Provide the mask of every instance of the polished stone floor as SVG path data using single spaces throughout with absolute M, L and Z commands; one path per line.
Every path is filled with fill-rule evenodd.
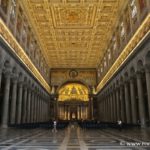
M 77 126 L 73 125 L 72 125 L 67 128 L 63 130 L 58 130 L 58 132 L 54 134 L 51 130 L 45 129 L 0 129 L 0 150 L 112 150 L 150 150 L 150 129 L 140 129 L 124 130 L 120 131 L 115 129 L 102 129 L 92 130 L 94 129 L 88 130 L 82 129 Z

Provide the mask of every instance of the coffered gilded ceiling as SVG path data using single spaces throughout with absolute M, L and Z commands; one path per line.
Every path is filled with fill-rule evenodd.
M 51 68 L 96 68 L 102 57 L 107 47 L 108 41 L 112 36 L 112 32 L 118 17 L 118 15 L 122 7 L 122 0 L 22 0 L 20 2 L 24 9 L 31 23 L 35 33 L 42 48 L 43 53 L 48 63 Z

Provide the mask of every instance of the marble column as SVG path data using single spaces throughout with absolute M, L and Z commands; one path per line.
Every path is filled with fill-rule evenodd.
M 148 106 L 148 107 L 149 113 L 148 111 L 149 115 L 149 120 L 150 118 L 150 68 L 147 67 L 146 70 L 145 74 L 146 76 L 146 80 L 147 92 Z
M 109 94 L 108 92 L 107 99 L 107 111 L 108 109 L 107 116 L 107 120 L 109 123 L 110 119 L 110 103 L 109 98 Z
M 40 97 L 40 123 L 42 120 L 42 105 L 41 94 Z
M 37 108 L 36 110 L 37 98 L 37 93 L 35 91 L 34 100 L 34 109 L 33 118 L 33 122 L 36 123 L 36 114 Z
M 103 107 L 103 121 L 105 121 L 105 97 L 104 95 Z
M 58 105 L 58 120 L 61 116 L 61 105 Z
M 89 99 L 89 119 L 92 119 L 92 102 L 93 98 L 91 96 Z M 80 109 L 82 110 L 82 108 Z M 82 111 L 81 112 L 82 115 Z M 84 116 L 82 116 L 82 117 L 83 117 Z
M 43 100 L 43 120 L 45 123 L 45 102 Z
M 49 103 L 47 102 L 46 104 L 47 108 L 46 106 L 47 114 L 46 113 L 47 118 L 46 116 L 46 121 L 50 120 L 49 119 Z M 63 113 L 63 107 L 62 109 L 62 115 Z M 63 119 L 63 114 L 62 117 Z
M 38 118 L 39 118 L 38 120 L 40 123 L 41 119 L 41 104 L 40 97 L 40 93 L 39 95 L 38 103 L 39 107 L 39 113 Z
M 82 115 L 81 108 L 81 104 L 79 108 L 80 112 L 80 121 L 82 119 Z M 88 108 L 89 110 L 89 105 Z
M 101 107 L 102 111 L 102 120 L 104 121 L 105 118 L 103 117 L 105 116 L 104 112 L 105 114 L 104 109 L 104 101 L 102 101 L 102 109 Z M 103 99 L 104 99 L 104 98 L 103 97 Z
M 113 107 L 114 109 L 113 113 L 114 111 L 114 116 L 113 116 L 115 123 L 117 120 L 117 112 L 116 99 L 116 89 L 114 89 L 113 92 Z
M 106 96 L 105 103 L 105 120 L 107 123 L 108 119 L 108 112 L 107 105 L 108 107 L 107 102 L 107 98 Z
M 68 112 L 67 117 L 68 115 L 68 121 L 70 118 L 70 107 L 68 105 Z
M 120 112 L 121 114 L 120 109 L 120 105 L 119 92 L 119 87 L 117 87 L 116 90 L 116 106 L 117 110 L 116 108 L 117 112 L 116 110 L 117 116 L 117 120 L 120 120 L 121 119 L 121 115 Z
M 110 97 L 111 109 L 111 122 L 114 122 L 114 114 L 113 111 L 114 113 L 113 102 L 113 93 L 111 91 Z
M 105 105 L 106 116 L 105 114 L 106 118 L 105 120 L 107 123 L 108 119 L 108 105 L 107 101 L 108 103 L 107 99 L 108 101 L 107 96 L 106 94 Z
M 46 121 L 48 121 L 48 103 L 46 101 Z M 62 109 L 61 110 L 62 112 Z M 61 114 L 61 116 L 62 116 L 62 115 Z
M 47 114 L 46 106 L 46 102 L 44 100 L 44 118 L 45 120 L 43 121 L 46 121 L 46 112 Z
M 39 95 L 38 93 L 37 102 L 37 122 L 40 122 L 39 118 L 40 120 L 40 108 L 39 99 Z
M 131 78 L 130 81 L 130 86 L 131 100 L 131 108 L 132 112 L 131 110 L 132 114 L 132 123 L 135 124 L 137 123 L 138 117 L 137 110 L 138 106 L 136 100 L 135 91 L 135 87 L 134 78 Z
M 1 90 L 1 84 L 2 72 L 2 68 L 0 68 L 0 92 Z
M 66 121 L 66 105 L 64 105 L 64 109 L 65 119 Z
M 109 113 L 109 122 L 111 122 L 111 103 L 110 96 L 110 92 L 108 96 L 108 101 Z
M 22 113 L 21 115 L 22 109 L 22 100 L 23 94 L 22 96 L 23 92 L 23 82 L 19 82 L 18 87 L 19 88 L 18 99 L 17 98 L 18 102 L 17 117 L 17 124 L 20 124 L 21 122 L 21 117 Z
M 35 122 L 34 121 L 34 98 L 35 94 L 33 90 L 32 92 L 32 96 L 31 103 L 31 109 L 32 107 L 31 112 L 31 123 Z
M 43 122 L 43 105 L 42 96 L 41 99 L 41 122 Z
M 44 123 L 44 101 L 42 97 L 42 120 Z
M 5 74 L 5 81 L 4 94 L 3 101 L 2 112 L 1 127 L 6 128 L 8 127 L 8 123 L 9 109 L 9 101 L 10 87 L 10 79 L 11 77 L 9 72 Z
M 125 103 L 126 113 L 126 117 L 127 123 L 131 123 L 131 114 L 130 103 L 129 90 L 128 86 L 128 82 L 125 82 L 124 86 L 125 88 L 124 87 L 125 91 Z
M 77 106 L 77 120 L 79 120 L 79 106 Z
M 16 108 L 17 94 L 17 80 L 15 77 L 12 82 L 13 86 L 12 84 L 12 98 L 11 105 L 10 118 L 10 122 L 11 124 L 15 124 L 15 119 L 16 119 L 15 115 L 16 117 L 16 110 L 17 106 Z
M 91 119 L 93 119 L 93 96 L 91 99 Z
M 58 110 L 59 112 L 58 105 L 58 99 L 56 99 L 55 104 L 56 110 L 55 114 L 55 118 L 58 119 L 58 114 L 59 116 Z
M 35 121 L 38 122 L 38 112 L 39 114 L 38 107 L 38 97 L 39 97 L 37 92 L 36 97 L 36 112 Z
M 110 119 L 109 118 L 110 109 L 109 108 L 109 98 L 107 94 L 107 103 L 106 101 L 107 107 L 107 123 Z
M 39 93 L 39 122 L 41 122 L 41 97 Z
M 28 93 L 27 104 L 27 123 L 30 123 L 30 119 L 31 111 L 31 89 L 28 89 Z
M 39 109 L 40 116 L 39 114 L 40 120 L 41 123 L 42 119 L 42 105 L 41 98 L 41 94 L 39 98 L 39 104 L 40 102 L 39 106 L 40 104 L 40 111 Z
M 45 116 L 44 118 L 45 112 L 45 106 L 44 105 L 45 101 L 43 99 L 43 109 L 42 107 L 43 115 L 43 121 L 45 121 Z
M 146 125 L 146 117 L 145 106 L 144 101 L 145 101 L 144 97 L 144 93 L 142 83 L 142 74 L 138 72 L 137 75 L 137 83 L 138 95 L 139 101 L 138 99 L 139 105 L 139 111 L 140 119 L 141 127 L 145 127 Z
M 124 93 L 123 86 L 121 83 L 120 88 L 120 95 L 121 109 L 121 118 L 124 123 L 126 121 L 125 116 L 125 107 L 124 96 L 123 91 Z
M 88 120 L 89 119 L 88 116 L 88 105 L 86 105 L 86 119 Z
M 35 108 L 35 121 L 37 124 L 38 120 L 38 93 L 36 93 Z
M 46 110 L 45 108 L 46 112 L 45 114 L 46 116 L 46 122 L 48 119 L 48 107 L 47 100 L 45 104 Z M 45 100 L 46 100 L 46 99 L 45 98 Z
M 23 93 L 24 91 L 23 98 L 23 106 L 22 109 L 23 107 L 22 113 L 23 111 L 22 116 L 22 123 L 26 123 L 26 119 L 27 107 L 27 87 L 28 86 L 24 85 L 24 88 Z
M 106 121 L 106 94 L 105 96 L 103 104 L 104 102 L 104 121 Z
M 31 88 L 30 90 L 30 108 L 29 119 L 29 123 L 32 123 L 32 101 L 33 93 Z

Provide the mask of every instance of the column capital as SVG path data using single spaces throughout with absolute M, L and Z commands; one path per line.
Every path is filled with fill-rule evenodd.
M 0 57 L 0 66 L 0 70 L 2 70 L 4 66 L 4 60 L 1 60 L 2 59 L 4 58 Z
M 118 85 L 116 85 L 116 90 L 118 90 L 120 86 Z
M 128 84 L 130 80 L 130 78 L 126 78 L 125 82 L 124 80 L 124 85 Z
M 120 87 L 124 85 L 124 81 L 120 81 L 119 86 Z
M 18 81 L 17 78 L 13 78 L 12 82 L 13 84 L 17 84 Z
M 20 81 L 18 83 L 19 88 L 23 88 L 23 86 L 24 82 Z
M 23 82 L 23 87 L 26 91 L 28 88 L 28 87 L 27 83 Z
M 150 73 L 150 65 L 145 65 L 144 68 L 145 68 L 145 72 Z
M 18 80 L 18 75 L 16 74 L 12 74 L 12 80 L 13 78 L 12 82 L 15 84 L 17 84 Z
M 30 89 L 31 93 L 34 93 L 34 89 L 31 87 Z
M 12 76 L 12 71 L 11 67 L 8 67 L 4 69 L 4 74 L 6 78 L 11 78 Z
M 0 66 L 0 75 L 3 71 L 3 70 Z
M 138 78 L 142 78 L 142 72 L 138 71 L 136 73 L 136 77 Z
M 29 85 L 27 89 L 29 94 L 30 92 L 31 94 L 31 87 Z
M 130 83 L 133 83 L 135 78 L 132 76 L 130 78 Z

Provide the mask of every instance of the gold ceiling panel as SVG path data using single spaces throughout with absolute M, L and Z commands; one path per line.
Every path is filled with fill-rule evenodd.
M 35 33 L 42 48 L 43 53 L 48 63 L 51 68 L 96 68 L 106 49 L 108 40 L 112 35 L 112 28 L 114 27 L 118 17 L 117 15 L 122 7 L 122 0 L 23 0 L 19 1 L 23 7 L 31 23 Z

